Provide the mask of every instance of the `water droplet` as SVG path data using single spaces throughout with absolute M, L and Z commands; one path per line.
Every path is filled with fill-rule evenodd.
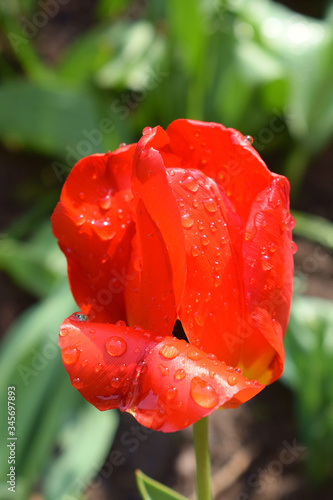
M 210 229 L 212 233 L 215 233 L 217 229 L 217 228 L 214 222 L 210 223 Z
M 252 145 L 254 141 L 253 142 L 253 137 L 249 135 L 247 135 L 245 136 L 248 142 Z
M 122 148 L 127 146 L 128 145 L 124 142 L 123 142 L 121 143 L 120 143 L 119 147 Z
M 146 135 L 151 133 L 152 131 L 152 127 L 145 127 L 142 132 L 143 135 Z
M 178 380 L 182 380 L 186 377 L 186 373 L 184 369 L 177 369 L 177 370 L 174 375 L 174 377 Z
M 204 322 L 204 320 L 201 314 L 201 313 L 198 312 L 200 311 L 196 311 L 194 314 L 194 318 L 196 323 L 197 323 L 198 326 L 203 326 Z
M 83 360 L 83 361 L 81 365 L 84 369 L 87 365 L 88 364 L 88 360 L 87 359 Z
M 290 213 L 289 216 L 286 221 L 287 229 L 292 230 L 294 229 L 295 225 L 295 220 L 294 218 Z
M 112 202 L 112 198 L 110 193 L 105 196 L 100 198 L 99 197 L 98 204 L 101 210 L 106 211 L 110 209 Z
M 114 377 L 111 379 L 111 383 L 112 387 L 117 388 L 119 388 L 122 382 L 120 378 L 118 377 Z
M 174 170 L 170 169 L 172 170 L 167 169 L 167 174 L 171 175 L 169 176 L 174 176 L 175 174 Z
M 201 236 L 200 234 L 201 241 L 204 246 L 207 246 L 210 242 L 210 241 L 207 235 L 206 234 L 202 234 Z
M 221 277 L 219 275 L 215 275 L 217 276 L 214 276 L 214 285 L 216 288 L 220 286 L 221 284 Z
M 189 176 L 179 183 L 189 191 L 194 193 L 198 191 L 199 188 L 197 183 L 192 176 Z
M 169 368 L 164 366 L 165 365 L 159 364 L 158 367 L 160 370 L 163 376 L 167 375 L 169 372 Z
M 211 213 L 215 213 L 218 209 L 218 207 L 214 199 L 213 198 L 209 198 L 209 199 L 203 201 L 203 204 L 206 210 Z
M 126 325 L 125 321 L 121 320 L 117 321 L 115 325 L 119 327 L 126 327 Z
M 188 351 L 187 355 L 188 359 L 195 361 L 197 361 L 203 358 L 204 357 L 204 353 L 203 352 L 192 349 Z
M 235 375 L 230 375 L 227 380 L 227 381 L 230 386 L 235 386 L 233 385 L 237 384 L 237 377 L 233 376 Z
M 193 245 L 192 248 L 191 252 L 193 257 L 197 257 L 200 253 L 200 251 L 196 245 Z
M 205 226 L 203 222 L 202 221 L 198 221 L 198 227 L 200 231 L 204 229 Z
M 193 218 L 189 215 L 191 214 L 185 214 L 181 216 L 181 223 L 184 228 L 191 228 L 193 226 L 194 222 Z
M 121 356 L 125 353 L 127 349 L 127 345 L 125 341 L 120 337 L 116 336 L 112 336 L 106 340 L 105 346 L 107 351 L 110 356 L 116 357 Z
M 219 401 L 218 395 L 215 389 L 208 383 L 204 380 L 199 377 L 194 377 L 191 382 L 191 395 L 194 401 L 200 406 L 204 408 L 211 409 L 217 405 Z
M 241 375 L 242 375 L 242 369 L 238 367 L 237 368 L 236 366 L 235 371 Z
M 75 218 L 75 224 L 80 227 L 81 226 L 86 222 L 86 218 L 84 214 L 80 214 L 76 217 Z
M 177 393 L 177 389 L 174 387 L 170 387 L 172 388 L 167 389 L 166 394 L 166 398 L 169 400 L 174 398 L 175 396 L 176 398 Z
M 194 208 L 197 208 L 199 205 L 199 201 L 197 199 L 193 199 L 192 203 Z
M 262 268 L 265 271 L 267 271 L 273 268 L 273 264 L 269 255 L 262 255 L 260 259 Z
M 96 373 L 99 373 L 102 369 L 102 364 L 100 363 L 98 363 L 96 364 L 94 369 Z
M 77 321 L 83 322 L 88 321 L 88 317 L 82 313 L 73 313 L 71 317 L 72 320 Z
M 214 379 L 215 377 L 215 372 L 212 370 L 210 370 L 209 373 L 210 378 Z
M 80 378 L 79 377 L 75 377 L 71 382 L 73 387 L 77 389 L 82 388 L 83 384 Z
M 62 349 L 61 348 L 61 352 L 63 363 L 67 365 L 71 365 L 75 364 L 78 360 L 80 352 L 80 351 L 74 347 L 67 347 Z
M 292 254 L 295 254 L 297 252 L 298 248 L 297 244 L 293 241 L 292 240 L 291 245 Z
M 161 348 L 159 352 L 162 356 L 168 359 L 173 359 L 179 355 L 179 350 L 175 346 L 168 344 L 164 344 Z
M 60 332 L 59 333 L 60 336 L 63 337 L 67 336 L 69 334 L 69 330 L 65 328 L 61 328 Z
M 123 211 L 120 207 L 118 210 L 118 217 L 119 219 L 123 219 L 124 216 Z
M 256 229 L 255 225 L 253 225 L 251 226 L 253 227 L 249 226 L 246 228 L 245 237 L 245 241 L 252 241 L 254 238 L 257 232 L 257 227 Z

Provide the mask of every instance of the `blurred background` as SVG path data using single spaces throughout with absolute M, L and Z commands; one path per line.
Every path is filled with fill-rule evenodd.
M 137 468 L 189 497 L 193 494 L 195 468 L 190 429 L 171 435 L 144 431 L 130 415 L 113 412 L 100 413 L 86 403 L 71 386 L 61 362 L 57 344 L 58 328 L 63 319 L 77 309 L 68 290 L 65 260 L 52 237 L 49 218 L 58 199 L 62 185 L 74 163 L 84 155 L 116 149 L 121 142 L 136 142 L 145 126 L 166 125 L 180 117 L 220 122 L 253 137 L 253 145 L 273 171 L 287 175 L 291 184 L 291 204 L 296 223 L 293 236 L 296 242 L 294 299 L 286 342 L 286 365 L 283 379 L 237 410 L 216 411 L 210 421 L 214 492 L 217 500 L 333 499 L 333 174 L 333 1 L 213 0 L 137 0 L 0 0 L 0 189 L 1 193 L 0 288 L 1 305 L 0 400 L 1 412 L 0 499 L 60 500 L 138 500 L 133 471 Z M 7 491 L 8 449 L 4 444 L 7 433 L 7 386 L 16 386 L 17 443 L 16 452 L 16 494 Z

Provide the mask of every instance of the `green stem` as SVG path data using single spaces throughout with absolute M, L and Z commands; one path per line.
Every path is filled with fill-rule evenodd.
M 210 457 L 208 439 L 208 416 L 200 420 L 193 425 L 193 433 L 196 462 L 196 476 L 197 496 L 197 500 L 212 500 L 211 487 L 211 476 Z

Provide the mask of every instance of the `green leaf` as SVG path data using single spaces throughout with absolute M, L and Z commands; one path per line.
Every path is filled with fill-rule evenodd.
M 56 241 L 52 234 L 49 220 L 46 224 L 39 226 L 38 230 L 30 241 L 24 242 L 10 238 L 7 238 L 2 241 L 0 247 L 0 268 L 10 276 L 13 281 L 30 293 L 38 297 L 42 297 L 48 294 L 53 286 L 60 282 L 66 275 L 66 265 L 64 257 L 59 249 Z
M 59 324 L 77 308 L 72 300 L 67 283 L 58 287 L 44 300 L 21 315 L 7 333 L 1 343 L 0 360 L 0 404 L 2 409 L 7 406 L 7 388 L 14 385 L 16 389 L 16 429 L 19 445 L 16 450 L 16 466 L 17 478 L 25 490 L 29 491 L 33 483 L 37 480 L 41 470 L 45 465 L 45 459 L 50 454 L 61 415 L 67 405 L 77 405 L 77 398 L 73 397 L 73 390 L 69 384 L 68 377 L 62 365 L 60 353 L 57 344 Z M 7 470 L 7 449 L 0 449 L 0 471 Z M 6 412 L 0 412 L 0 429 L 6 429 Z M 27 493 L 24 498 L 29 498 Z
M 183 496 L 153 479 L 150 478 L 141 471 L 137 469 L 136 474 L 136 479 L 137 485 L 143 500 L 172 500 L 170 499 L 179 500 L 188 500 Z
M 138 21 L 132 24 L 124 23 L 119 23 L 112 27 L 108 34 L 109 39 L 115 48 L 115 56 L 96 72 L 94 81 L 102 88 L 129 88 L 138 91 L 150 90 L 152 84 L 155 85 L 154 80 L 154 76 L 160 69 L 160 64 L 165 51 L 165 42 L 163 38 L 158 35 L 152 24 L 146 21 Z
M 55 89 L 47 89 L 25 81 L 16 80 L 4 82 L 0 88 L 0 138 L 11 147 L 22 147 L 36 150 L 53 156 L 57 154 L 63 157 L 70 153 L 74 158 L 73 163 L 85 155 L 96 152 L 100 152 L 98 146 L 103 147 L 88 140 L 83 130 L 89 131 L 98 128 L 98 118 L 94 101 L 91 94 L 82 91 L 63 88 Z M 86 148 L 81 151 L 80 146 L 81 141 L 85 141 Z
M 333 445 L 333 387 L 332 383 L 333 373 L 333 310 L 331 301 L 316 298 L 294 295 L 287 334 L 284 341 L 286 352 L 286 359 L 283 379 L 295 393 L 296 409 L 296 415 L 300 437 L 307 447 L 307 467 L 312 479 L 322 482 L 329 478 L 333 465 L 332 451 Z
M 90 482 L 98 473 L 103 464 L 114 438 L 118 425 L 118 414 L 114 411 L 100 412 L 91 405 L 84 402 L 81 411 L 72 418 L 66 422 L 61 431 L 59 442 L 62 451 L 59 457 L 55 459 L 48 470 L 44 483 L 44 490 L 47 500 L 57 500 L 66 494 L 80 496 L 80 493 L 88 486 Z
M 306 238 L 326 247 L 333 250 L 333 224 L 329 221 L 321 217 L 296 211 L 295 210 L 291 212 L 295 219 L 295 227 L 293 233 L 298 236 Z

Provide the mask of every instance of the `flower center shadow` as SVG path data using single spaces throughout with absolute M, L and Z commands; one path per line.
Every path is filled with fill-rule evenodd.
M 175 325 L 173 329 L 172 335 L 180 340 L 184 340 L 187 342 L 189 342 L 181 323 L 180 320 L 177 319 Z

